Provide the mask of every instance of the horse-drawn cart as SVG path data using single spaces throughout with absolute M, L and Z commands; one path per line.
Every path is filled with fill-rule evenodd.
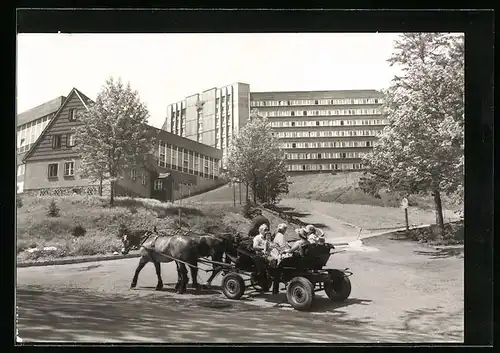
M 298 310 L 308 310 L 313 302 L 315 292 L 324 291 L 332 301 L 345 301 L 351 293 L 351 284 L 348 276 L 353 274 L 346 269 L 325 269 L 324 267 L 332 254 L 330 245 L 311 245 L 306 246 L 302 254 L 296 254 L 291 257 L 283 259 L 276 267 L 267 266 L 257 277 L 257 268 L 258 254 L 237 248 L 237 256 L 230 256 L 232 263 L 222 270 L 224 275 L 221 284 L 222 292 L 227 298 L 236 300 L 241 298 L 248 287 L 253 287 L 262 292 L 268 292 L 274 280 L 285 284 L 288 303 Z

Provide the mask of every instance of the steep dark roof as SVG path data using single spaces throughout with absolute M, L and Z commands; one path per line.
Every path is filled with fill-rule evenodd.
M 19 127 L 25 124 L 49 114 L 54 113 L 58 110 L 64 101 L 66 97 L 65 96 L 61 96 L 54 99 L 21 113 L 17 115 L 17 122 L 16 126 Z
M 57 110 L 54 116 L 42 132 L 38 138 L 35 142 L 22 158 L 23 163 L 26 163 L 26 159 L 30 156 L 37 147 L 42 139 L 50 129 L 55 122 L 58 116 L 63 109 L 66 103 L 69 101 L 72 94 L 76 94 L 88 110 L 88 103 L 93 101 L 86 96 L 81 92 L 74 87 L 70 92 L 65 98 L 62 103 Z M 87 100 L 87 102 L 84 101 Z

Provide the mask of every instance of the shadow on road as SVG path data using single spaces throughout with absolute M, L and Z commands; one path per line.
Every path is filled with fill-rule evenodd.
M 196 294 L 196 290 L 189 285 L 188 286 L 185 293 L 186 294 L 190 294 L 195 295 L 199 294 L 203 295 L 220 294 L 220 286 L 213 286 L 210 288 L 202 288 L 200 292 Z M 161 290 L 162 292 L 175 293 L 175 283 L 165 283 L 163 289 Z M 141 287 L 137 287 L 133 290 L 141 290 L 156 291 L 154 286 L 139 286 Z
M 317 316 L 308 312 L 289 311 L 270 308 L 262 309 L 254 305 L 243 304 L 246 301 L 229 301 L 223 298 L 198 298 L 181 299 L 162 296 L 150 296 L 136 299 L 125 295 L 100 294 L 81 291 L 47 292 L 35 290 L 26 290 L 18 289 L 17 294 L 19 335 L 25 342 L 40 341 L 143 342 L 291 342 L 426 342 L 429 336 L 413 335 L 411 331 L 403 330 L 388 330 L 383 323 L 374 322 L 371 318 L 350 317 L 348 312 L 336 312 L 334 307 L 320 308 L 327 303 L 318 299 L 315 310 L 332 310 L 329 314 Z M 366 305 L 367 300 L 354 299 L 346 302 L 343 306 L 356 305 Z
M 463 258 L 463 254 L 464 250 L 463 246 L 458 246 L 456 247 L 442 248 L 438 250 L 423 251 L 421 250 L 415 250 L 414 253 L 418 255 L 426 255 L 433 259 L 438 259 L 454 257 Z
M 451 338 L 454 342 L 464 339 L 464 329 L 463 324 L 461 327 L 454 324 L 456 317 L 465 315 L 463 309 L 451 312 L 442 311 L 444 310 L 439 306 L 435 308 L 429 308 L 410 311 L 406 311 L 404 315 L 400 316 L 403 321 L 404 329 L 415 333 L 428 331 L 430 329 L 439 334 L 446 332 L 446 335 Z

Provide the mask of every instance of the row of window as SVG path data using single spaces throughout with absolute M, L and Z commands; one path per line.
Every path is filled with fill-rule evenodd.
M 132 181 L 136 181 L 138 177 L 137 173 L 135 168 L 132 168 L 129 172 L 129 177 Z M 141 184 L 144 186 L 148 185 L 147 184 L 147 175 L 146 173 L 142 173 L 141 176 Z
M 328 170 L 357 170 L 365 168 L 362 164 L 358 163 L 339 163 L 335 164 L 291 164 L 287 165 L 287 171 L 307 171 Z
M 283 110 L 263 111 L 259 111 L 258 114 L 264 117 L 278 117 L 301 116 L 337 116 L 370 115 L 381 115 L 381 109 L 343 109 L 323 110 L 310 110 Z
M 158 165 L 161 167 L 170 168 L 180 170 L 186 173 L 196 175 L 207 175 L 207 178 L 214 179 L 218 177 L 219 171 L 218 160 L 214 158 L 203 155 L 197 152 L 192 151 L 160 141 L 157 154 L 158 160 Z
M 231 94 L 227 94 L 227 96 L 221 96 L 220 98 L 216 98 L 216 107 L 220 105 L 221 104 L 226 104 L 226 102 L 229 106 L 231 102 Z
M 345 137 L 368 136 L 376 136 L 380 135 L 382 131 L 380 130 L 337 130 L 333 131 L 300 131 L 282 132 L 272 133 L 279 138 L 285 138 L 308 137 Z
M 67 161 L 63 163 L 63 176 L 68 177 L 73 177 L 75 174 L 75 162 L 73 161 Z M 57 178 L 59 175 L 59 163 L 49 163 L 48 166 L 48 178 Z
M 48 124 L 53 115 L 49 115 L 26 124 L 22 125 L 17 131 L 17 144 L 18 152 L 21 153 L 27 151 L 31 146 L 38 138 L 42 132 Z
M 321 153 L 289 153 L 285 154 L 285 159 L 335 159 L 356 158 L 360 158 L 364 156 L 365 152 L 323 152 Z
M 355 120 L 331 120 L 309 121 L 271 121 L 270 123 L 272 127 L 302 127 L 325 126 L 349 126 L 372 125 L 388 125 L 388 119 L 357 119 Z
M 373 147 L 375 141 L 330 141 L 326 142 L 293 142 L 281 143 L 280 147 L 284 149 L 297 148 L 335 148 L 358 147 Z
M 379 104 L 383 102 L 383 99 L 379 98 L 355 98 L 333 99 L 325 98 L 327 99 L 316 99 L 318 100 L 310 99 L 282 100 L 276 100 L 254 101 L 250 102 L 252 107 L 273 106 L 282 106 L 305 105 L 335 105 L 358 104 Z
M 52 138 L 52 148 L 55 149 L 59 149 L 62 147 L 62 143 L 63 137 L 65 135 L 66 137 L 65 141 L 66 143 L 66 147 L 70 148 L 75 146 L 75 134 L 56 134 L 51 136 Z

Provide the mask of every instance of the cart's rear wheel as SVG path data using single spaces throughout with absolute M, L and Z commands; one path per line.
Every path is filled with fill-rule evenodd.
M 313 292 L 314 294 L 312 283 L 307 279 L 303 277 L 295 277 L 288 283 L 287 288 L 287 299 L 294 309 L 304 311 L 309 309 L 312 304 L 313 296 L 314 298 Z
M 228 273 L 223 277 L 221 285 L 223 294 L 229 299 L 237 300 L 241 298 L 245 291 L 246 287 L 243 278 L 239 274 L 235 273 Z
M 340 271 L 336 270 L 331 273 L 331 281 L 324 282 L 324 288 L 325 292 L 330 299 L 335 302 L 342 301 L 346 300 L 349 296 L 351 292 L 351 283 L 349 278 L 345 274 Z

